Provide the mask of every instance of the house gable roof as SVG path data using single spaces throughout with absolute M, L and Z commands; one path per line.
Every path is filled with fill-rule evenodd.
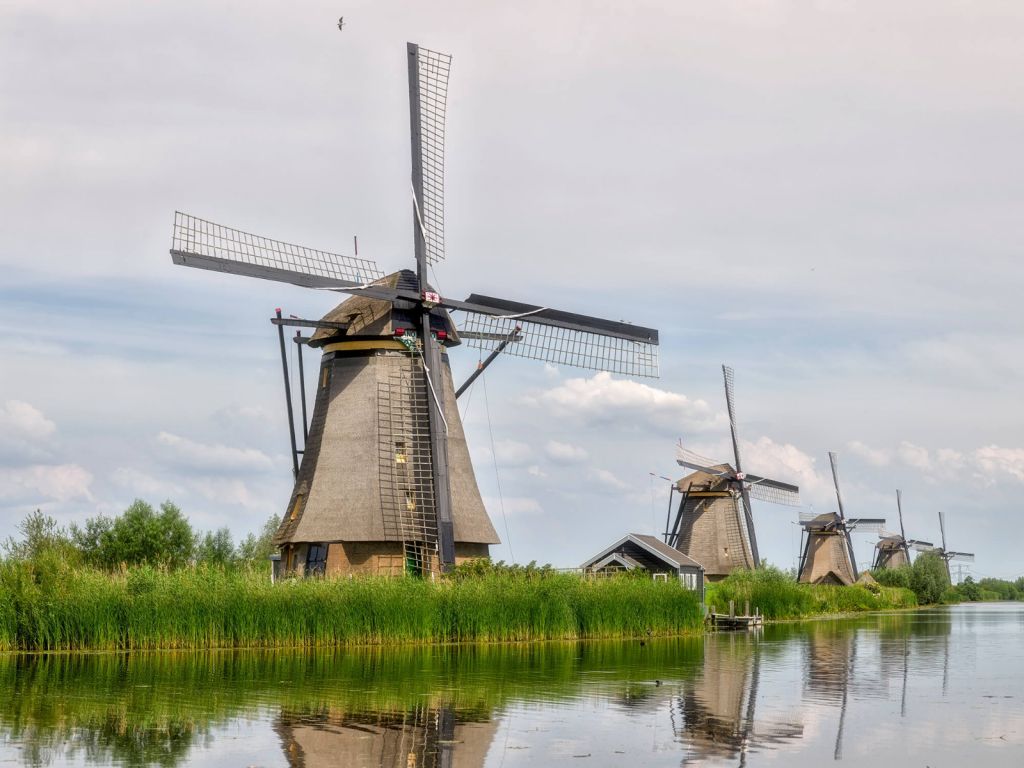
M 616 552 L 625 544 L 629 542 L 641 548 L 651 556 L 675 569 L 684 568 L 694 568 L 703 569 L 701 565 L 684 554 L 653 536 L 640 534 L 630 533 L 619 540 L 582 564 L 581 568 L 591 568 L 609 555 Z

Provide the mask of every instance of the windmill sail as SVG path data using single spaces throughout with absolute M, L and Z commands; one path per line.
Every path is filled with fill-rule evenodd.
M 379 279 L 384 275 L 372 260 L 342 255 L 276 240 L 218 224 L 177 211 L 174 218 L 171 253 L 174 264 L 209 270 L 242 275 L 315 288 L 340 288 L 361 286 Z
M 470 347 L 490 352 L 519 327 L 519 340 L 505 348 L 504 354 L 556 364 L 640 377 L 658 377 L 658 334 L 656 330 L 579 314 L 474 294 L 464 302 L 445 302 L 456 309 L 465 308 L 461 330 Z
M 407 47 L 410 60 L 410 113 L 413 150 L 413 178 L 415 226 L 421 231 L 427 264 L 435 264 L 445 258 L 444 232 L 444 174 L 445 116 L 451 56 L 424 48 L 414 43 L 408 43 Z

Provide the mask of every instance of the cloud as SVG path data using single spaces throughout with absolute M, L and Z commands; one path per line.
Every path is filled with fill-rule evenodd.
M 629 490 L 630 486 L 617 477 L 614 473 L 606 469 L 600 468 L 591 468 L 588 472 L 588 476 L 593 483 L 606 490 L 619 492 Z
M 906 465 L 922 470 L 927 470 L 931 468 L 932 464 L 930 455 L 928 449 L 914 444 L 907 441 L 902 441 L 897 448 L 897 456 Z
M 0 411 L 0 433 L 13 433 L 32 441 L 39 441 L 47 439 L 56 432 L 56 426 L 54 422 L 46 418 L 42 412 L 27 402 L 16 400 L 8 400 Z
M 887 466 L 891 461 L 891 454 L 887 451 L 873 448 L 859 441 L 854 440 L 847 443 L 847 449 L 854 455 L 864 460 L 871 465 L 877 467 Z
M 578 463 L 584 461 L 588 458 L 588 452 L 582 447 L 553 440 L 549 440 L 545 446 L 545 453 L 553 462 L 561 464 L 567 464 Z
M 62 465 L 35 465 L 21 468 L 0 470 L 0 497 L 26 503 L 36 503 L 43 499 L 63 502 L 77 499 L 94 500 L 90 488 L 93 478 L 92 474 L 78 464 L 64 464 Z
M 505 497 L 501 498 L 486 496 L 482 500 L 492 520 L 497 524 L 501 517 L 502 511 L 508 516 L 521 517 L 533 516 L 543 514 L 543 506 L 533 497 Z
M 705 400 L 693 400 L 682 394 L 656 388 L 633 380 L 615 379 L 608 372 L 600 372 L 589 378 L 574 378 L 525 398 L 528 404 L 541 407 L 557 418 L 569 418 L 590 424 L 610 424 L 637 429 L 652 429 L 661 434 L 675 435 L 683 431 L 703 431 L 724 423 L 724 416 L 715 413 Z
M 527 468 L 527 474 L 533 477 L 539 478 L 543 478 L 547 477 L 547 473 L 542 470 L 538 465 L 532 465 Z
M 157 478 L 133 468 L 125 467 L 118 467 L 111 473 L 111 481 L 116 485 L 126 489 L 139 496 L 150 497 L 169 498 L 183 493 L 183 488 L 177 484 Z
M 792 444 L 778 443 L 763 435 L 756 442 L 742 441 L 742 452 L 744 468 L 750 467 L 753 473 L 783 482 L 795 484 L 800 487 L 802 498 L 818 498 L 824 500 L 833 490 L 831 480 L 818 472 L 815 459 Z
M 273 462 L 269 456 L 256 449 L 230 447 L 222 444 L 204 444 L 162 430 L 157 436 L 157 442 L 166 457 L 177 464 L 194 469 L 212 472 L 244 472 L 268 470 L 273 468 Z
M 973 459 L 975 464 L 987 478 L 994 481 L 994 476 L 1005 475 L 1011 477 L 1017 481 L 1024 482 L 1024 449 L 1014 449 L 1002 448 L 992 445 L 974 450 Z

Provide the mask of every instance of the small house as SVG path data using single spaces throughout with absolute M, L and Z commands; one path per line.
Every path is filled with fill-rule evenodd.
M 656 579 L 676 579 L 686 588 L 697 591 L 703 603 L 704 567 L 681 552 L 659 540 L 655 536 L 630 533 L 583 563 L 580 567 L 586 573 L 596 575 L 610 575 L 617 572 L 640 570 L 648 572 Z

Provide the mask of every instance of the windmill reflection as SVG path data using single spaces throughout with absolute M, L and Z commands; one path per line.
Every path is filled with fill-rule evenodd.
M 327 766 L 349 768 L 473 768 L 483 765 L 497 728 L 497 723 L 489 719 L 489 713 L 458 713 L 448 703 L 436 703 L 394 713 L 377 712 L 353 713 L 327 709 L 313 712 L 281 712 L 273 726 L 280 739 L 288 765 L 294 768 L 319 768 Z
M 758 634 L 721 633 L 707 636 L 705 641 L 703 670 L 695 680 L 684 684 L 681 696 L 673 704 L 673 720 L 681 715 L 683 729 L 680 736 L 689 749 L 684 764 L 712 759 L 738 759 L 738 765 L 745 765 L 748 752 L 764 746 L 785 742 L 802 737 L 803 725 L 796 723 L 755 721 L 762 647 Z

